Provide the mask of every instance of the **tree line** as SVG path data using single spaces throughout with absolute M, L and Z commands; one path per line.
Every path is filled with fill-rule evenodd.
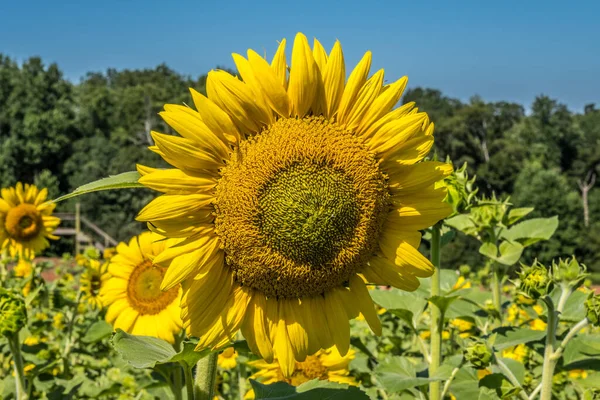
M 157 166 L 166 166 L 158 156 L 146 149 L 152 142 L 150 131 L 172 132 L 158 115 L 165 103 L 191 103 L 188 87 L 205 93 L 206 74 L 194 79 L 176 72 L 164 65 L 142 70 L 108 70 L 104 73 L 90 72 L 76 84 L 67 81 L 56 64 L 45 65 L 39 57 L 33 57 L 20 64 L 0 53 L 0 187 L 7 187 L 19 181 L 32 182 L 49 189 L 51 198 L 66 193 L 83 184 L 109 175 L 135 169 L 135 163 Z M 600 185 L 595 185 L 600 166 L 600 112 L 592 103 L 580 112 L 573 112 L 557 100 L 541 95 L 536 98 L 527 113 L 523 105 L 510 102 L 487 102 L 476 95 L 466 102 L 446 96 L 437 89 L 415 88 L 406 91 L 402 102 L 415 101 L 419 109 L 427 112 L 436 125 L 435 152 L 440 159 L 450 158 L 457 167 L 467 161 L 469 174 L 476 177 L 480 195 L 507 197 L 517 206 L 536 207 L 533 216 L 559 216 L 560 226 L 552 239 L 529 250 L 529 255 L 547 263 L 554 257 L 575 255 L 592 270 L 600 271 Z M 134 220 L 135 214 L 155 195 L 149 191 L 141 189 L 92 193 L 81 199 L 82 213 L 115 238 L 124 240 L 145 228 Z M 444 265 L 452 267 L 468 264 L 475 267 L 482 262 L 476 243 L 467 237 L 460 237 L 444 249 Z M 59 211 L 73 211 L 73 201 L 59 205 Z M 53 251 L 61 252 L 61 245 L 55 245 Z

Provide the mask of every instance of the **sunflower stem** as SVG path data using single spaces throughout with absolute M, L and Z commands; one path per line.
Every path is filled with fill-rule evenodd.
M 7 338 L 9 347 L 13 357 L 13 363 L 15 376 L 16 394 L 16 400 L 25 400 L 28 398 L 26 390 L 25 391 L 26 385 L 24 370 L 23 359 L 21 354 L 18 333 L 16 333 Z
M 442 318 L 441 310 L 434 304 L 430 303 L 431 311 L 430 334 L 430 348 L 431 350 L 429 372 L 430 377 L 436 375 L 441 364 L 442 358 L 441 352 Z M 434 272 L 431 278 L 431 297 L 440 295 L 440 261 L 441 239 L 440 224 L 438 223 L 432 227 L 431 246 L 431 261 L 434 267 Z M 441 381 L 432 381 L 429 386 L 430 396 L 430 400 L 441 400 Z
M 498 311 L 499 315 L 502 315 L 501 306 L 502 308 L 501 293 L 501 283 L 500 272 L 498 266 L 493 261 L 491 264 L 492 273 L 491 282 L 492 295 L 493 297 L 493 302 L 494 308 Z
M 239 398 L 240 400 L 244 400 L 246 393 L 246 367 L 244 363 L 239 362 L 238 365 L 238 384 Z
M 545 348 L 542 374 L 541 391 L 540 400 L 551 400 L 552 396 L 553 377 L 555 368 L 557 363 L 557 360 L 553 358 L 555 345 L 556 345 L 556 331 L 558 320 L 557 316 L 558 312 L 555 309 L 553 301 L 548 295 L 541 299 L 543 300 L 547 307 L 547 328 Z
M 211 352 L 209 355 L 199 360 L 196 366 L 195 391 L 195 400 L 212 400 L 214 396 L 215 383 L 216 381 L 218 352 Z
M 194 381 L 192 373 L 192 368 L 185 365 L 182 365 L 184 369 L 185 377 L 185 382 L 187 393 L 187 400 L 194 400 L 195 397 L 194 392 Z

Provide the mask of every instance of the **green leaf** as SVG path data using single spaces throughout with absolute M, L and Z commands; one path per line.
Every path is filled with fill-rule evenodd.
M 498 256 L 498 250 L 497 246 L 490 242 L 485 242 L 480 246 L 479 251 L 479 253 L 491 259 L 495 260 Z
M 498 248 L 492 242 L 486 242 L 481 245 L 479 249 L 479 253 L 495 261 L 504 265 L 513 265 L 518 261 L 524 249 L 522 245 L 517 242 L 503 241 Z M 500 255 L 497 255 L 499 251 Z
M 479 397 L 479 381 L 477 376 L 477 372 L 473 367 L 464 366 L 459 371 L 452 382 L 451 381 L 450 392 L 458 399 L 473 399 Z
M 104 320 L 99 320 L 101 321 L 97 321 L 91 325 L 81 340 L 85 343 L 94 343 L 99 341 L 111 335 L 113 331 L 113 327 Z
M 332 400 L 367 400 L 370 398 L 357 387 L 319 380 L 317 379 L 306 382 L 296 387 L 292 386 L 285 382 L 279 382 L 269 385 L 265 385 L 251 379 L 250 382 L 254 391 L 256 400 L 265 399 L 290 400 L 313 400 L 317 399 Z
M 442 314 L 442 318 L 444 316 L 447 310 L 451 303 L 452 303 L 456 300 L 459 299 L 459 296 L 433 296 L 428 299 L 428 301 L 438 307 Z
M 524 249 L 524 248 L 520 243 L 516 242 L 503 241 L 500 245 L 500 257 L 496 259 L 499 263 L 510 266 L 516 263 L 520 258 Z
M 362 341 L 361 338 L 357 337 L 351 337 L 350 343 L 355 347 L 362 351 L 365 354 L 370 358 L 372 359 L 376 359 L 376 357 L 367 347 Z
M 533 211 L 534 211 L 534 208 L 527 207 L 529 208 L 514 208 L 509 211 L 508 218 L 508 225 L 511 225 L 515 223 Z
M 447 380 L 449 379 L 451 375 L 453 370 L 461 365 L 463 361 L 463 354 L 456 354 L 449 357 L 446 357 L 443 361 L 435 375 L 430 376 L 432 379 Z
M 137 336 L 131 335 L 121 330 L 117 330 L 116 334 L 113 336 L 112 343 L 115 349 L 128 363 L 137 368 L 149 368 L 153 367 L 157 364 L 168 362 L 177 354 L 171 344 L 159 338 L 144 336 Z
M 417 377 L 414 367 L 405 357 L 391 357 L 380 362 L 380 364 L 375 368 L 375 373 L 382 386 L 390 393 L 398 393 L 410 388 L 427 384 L 433 380 L 439 380 L 439 378 L 431 378 Z
M 535 218 L 517 224 L 502 232 L 501 237 L 502 237 L 511 241 L 518 241 L 525 247 L 529 246 L 537 242 L 550 239 L 558 227 L 558 215 L 550 218 Z
M 372 298 L 377 304 L 391 312 L 394 310 L 406 310 L 412 313 L 412 326 L 415 327 L 417 320 L 425 308 L 427 301 L 424 299 L 412 293 L 402 291 L 397 289 L 385 290 L 378 289 L 370 291 L 370 294 Z
M 193 351 L 197 344 L 190 342 L 184 342 L 182 350 L 178 353 L 171 357 L 169 361 L 174 362 L 178 362 L 188 368 L 194 367 L 199 360 L 204 357 L 211 353 L 210 349 L 206 349 L 202 351 Z
M 445 295 L 453 291 L 454 286 L 458 280 L 459 276 L 455 270 L 449 269 L 440 269 L 440 292 Z M 413 293 L 419 295 L 423 298 L 426 298 L 430 296 L 431 288 L 431 279 L 424 279 L 420 281 L 420 287 Z
M 600 370 L 600 334 L 581 334 L 570 341 L 567 345 L 563 355 L 564 369 L 593 369 Z
M 508 368 L 514 375 L 519 383 L 522 385 L 525 377 L 525 366 L 521 363 L 513 359 L 507 358 L 500 358 L 501 360 Z M 494 366 L 493 365 L 492 371 L 496 373 L 503 373 L 498 367 Z
M 570 296 L 565 304 L 563 311 L 560 316 L 561 321 L 580 322 L 586 315 L 585 301 L 589 295 L 576 289 Z
M 546 331 L 538 331 L 525 328 L 503 327 L 496 329 L 492 332 L 496 334 L 494 346 L 496 350 L 502 350 L 510 347 L 543 339 L 546 335 Z
M 92 192 L 115 189 L 134 188 L 145 187 L 138 182 L 140 175 L 137 171 L 130 171 L 98 180 L 81 186 L 77 188 L 71 193 L 57 198 L 53 202 L 57 203 L 68 199 Z
M 444 221 L 445 225 L 449 226 L 457 230 L 462 231 L 468 230 L 476 227 L 471 219 L 469 214 L 460 214 Z

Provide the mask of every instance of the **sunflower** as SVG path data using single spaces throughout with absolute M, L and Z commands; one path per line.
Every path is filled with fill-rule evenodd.
M 217 361 L 219 367 L 226 370 L 231 370 L 237 366 L 237 360 L 238 354 L 233 347 L 228 347 L 219 354 Z
M 152 132 L 156 146 L 149 147 L 175 168 L 163 170 L 138 165 L 142 184 L 163 193 L 142 209 L 137 218 L 155 232 L 181 242 L 158 255 L 153 262 L 168 268 L 160 288 L 168 290 L 183 282 L 182 317 L 187 333 L 200 337 L 198 348 L 219 348 L 232 339 L 240 328 L 252 351 L 271 362 L 277 356 L 285 375 L 290 377 L 295 366 L 309 355 L 335 345 L 343 356 L 349 349 L 349 320 L 362 314 L 376 335 L 381 333 L 380 323 L 365 282 L 414 291 L 419 285 L 419 279 L 432 275 L 434 266 L 418 251 L 422 230 L 450 214 L 450 207 L 444 201 L 445 189 L 436 187 L 436 182 L 451 173 L 451 166 L 438 162 L 421 162 L 433 145 L 433 123 L 411 103 L 394 109 L 407 83 L 406 76 L 386 86 L 382 69 L 368 78 L 372 55 L 368 51 L 347 79 L 341 44 L 336 42 L 329 56 L 317 40 L 312 50 L 303 34 L 295 36 L 289 72 L 285 54 L 286 40 L 282 41 L 271 63 L 249 49 L 247 58 L 233 54 L 241 80 L 224 71 L 210 71 L 207 78 L 207 97 L 191 89 L 196 110 L 185 106 L 167 105 L 161 116 L 181 137 Z
M 48 239 L 59 239 L 52 233 L 60 223 L 60 219 L 51 215 L 56 205 L 52 203 L 46 203 L 47 189 L 38 190 L 36 186 L 19 182 L 14 188 L 3 188 L 0 193 L 0 250 L 8 249 L 10 254 L 32 259 L 35 254 L 45 249 L 49 244 Z
M 26 278 L 32 275 L 33 271 L 33 266 L 31 261 L 27 259 L 21 258 L 20 257 L 17 264 L 14 269 L 14 273 L 16 277 Z
M 108 267 L 108 263 L 102 263 L 98 260 L 90 259 L 91 260 L 86 260 L 85 267 L 86 268 L 80 279 L 80 283 L 83 294 L 83 300 L 93 309 L 101 309 L 103 306 L 100 293 L 103 282 L 107 280 L 109 276 L 107 272 Z
M 116 328 L 137 335 L 158 337 L 171 343 L 175 342 L 175 335 L 181 331 L 182 324 L 180 316 L 180 308 L 181 288 L 177 285 L 165 291 L 160 291 L 160 285 L 166 270 L 150 261 L 165 248 L 165 242 L 160 236 L 150 232 L 145 232 L 140 235 L 132 238 L 128 244 L 120 243 L 117 247 L 117 254 L 111 258 L 108 270 L 110 277 L 103 282 L 100 291 L 100 299 L 103 305 L 108 307 L 105 318 Z
M 358 384 L 354 378 L 349 374 L 349 365 L 355 354 L 353 350 L 349 350 L 345 356 L 341 356 L 335 347 L 326 350 L 322 350 L 311 356 L 307 356 L 305 361 L 296 363 L 294 373 L 288 377 L 285 376 L 279 363 L 277 362 L 269 363 L 263 360 L 250 361 L 248 365 L 259 370 L 250 377 L 264 384 L 270 384 L 281 381 L 284 381 L 294 386 L 296 386 L 314 379 L 324 380 L 357 386 Z

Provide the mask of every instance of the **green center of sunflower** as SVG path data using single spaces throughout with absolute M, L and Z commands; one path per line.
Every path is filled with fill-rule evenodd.
M 8 233 L 12 238 L 18 241 L 27 241 L 36 237 L 41 230 L 43 223 L 41 216 L 35 205 L 27 203 L 22 203 L 8 210 L 5 222 L 5 226 Z
M 346 243 L 351 239 L 360 217 L 360 208 L 355 200 L 356 194 L 351 180 L 342 171 L 337 171 L 326 165 L 320 166 L 309 163 L 293 164 L 289 169 L 281 171 L 263 188 L 263 192 L 258 201 L 259 211 L 256 223 L 268 244 L 274 249 L 296 262 L 319 266 L 333 260 Z
M 217 186 L 216 203 L 216 229 L 223 242 L 227 262 L 239 284 L 261 291 L 269 297 L 291 298 L 317 295 L 342 284 L 361 268 L 376 249 L 379 232 L 388 208 L 389 195 L 386 182 L 374 157 L 353 134 L 322 118 L 311 117 L 302 119 L 281 119 L 259 134 L 244 142 L 221 173 L 222 177 Z
M 146 261 L 136 266 L 130 276 L 127 289 L 127 297 L 131 306 L 143 315 L 152 314 L 158 314 L 174 301 L 178 294 L 178 287 L 176 287 L 164 292 L 160 290 L 160 285 L 165 273 L 165 269 L 158 266 L 153 265 L 151 261 Z

